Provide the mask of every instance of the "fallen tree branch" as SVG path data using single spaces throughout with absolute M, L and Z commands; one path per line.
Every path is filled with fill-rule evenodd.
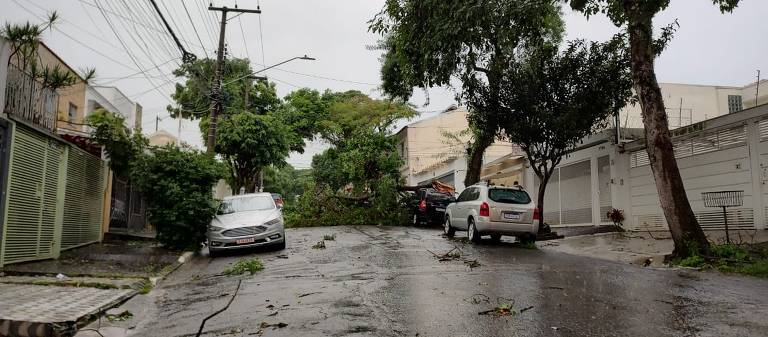
M 211 318 L 212 318 L 228 309 L 231 304 L 234 300 L 238 293 L 242 282 L 242 280 L 238 280 L 238 283 L 235 291 L 230 299 L 226 305 L 212 314 L 203 319 L 196 335 L 196 337 L 200 337 L 203 330 L 206 322 Z

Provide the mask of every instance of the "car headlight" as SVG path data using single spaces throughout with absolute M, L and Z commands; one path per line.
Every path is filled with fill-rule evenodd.
M 271 220 L 270 220 L 264 223 L 264 225 L 268 226 L 272 226 L 280 223 L 281 222 L 280 218 L 276 218 Z
M 225 229 L 221 227 L 213 226 L 209 225 L 208 228 L 209 231 L 214 232 L 218 232 L 223 230 Z

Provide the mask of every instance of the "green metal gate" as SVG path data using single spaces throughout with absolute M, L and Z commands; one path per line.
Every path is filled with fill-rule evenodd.
M 60 249 L 61 222 L 63 207 L 64 182 L 61 178 L 65 175 L 67 147 L 63 143 L 15 122 L 12 133 L 11 148 L 6 195 L 5 216 L 2 228 L 2 246 L 0 250 L 0 265 L 33 260 L 58 257 Z
M 99 241 L 101 237 L 101 227 L 103 220 L 104 197 L 106 186 L 106 167 L 102 160 L 78 148 L 71 146 L 68 152 L 66 184 L 62 230 L 62 238 L 61 249 L 68 249 Z

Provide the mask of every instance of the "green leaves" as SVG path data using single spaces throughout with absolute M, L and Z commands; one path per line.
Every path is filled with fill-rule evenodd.
M 618 36 L 607 43 L 589 43 L 579 40 L 569 42 L 564 51 L 560 52 L 558 46 L 546 45 L 529 50 L 520 60 L 509 64 L 501 81 L 500 95 L 502 106 L 501 126 L 510 141 L 519 144 L 528 156 L 534 170 L 543 180 L 559 162 L 561 157 L 584 137 L 605 126 L 609 118 L 625 106 L 631 95 L 631 81 L 629 73 L 628 58 L 622 37 Z
M 213 186 L 225 174 L 222 165 L 209 156 L 199 151 L 169 145 L 164 147 L 154 149 L 152 153 L 143 155 L 133 164 L 132 181 L 143 193 L 148 202 L 149 220 L 156 228 L 158 241 L 172 249 L 198 249 L 204 240 L 207 226 L 215 214 L 216 209 L 211 191 Z
M 126 127 L 124 119 L 121 115 L 115 114 L 103 109 L 98 109 L 87 117 L 87 122 L 92 129 L 91 136 L 97 143 L 103 146 L 110 161 L 110 166 L 118 176 L 125 177 L 129 174 L 130 166 L 144 150 L 148 144 L 148 140 L 139 132 L 131 134 L 130 130 Z

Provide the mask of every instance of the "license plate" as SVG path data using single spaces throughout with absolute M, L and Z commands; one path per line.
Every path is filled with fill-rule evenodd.
M 239 244 L 246 244 L 255 242 L 255 238 L 249 238 L 245 239 L 240 239 L 236 240 L 236 243 Z
M 445 212 L 445 208 L 441 208 L 437 207 L 439 208 L 435 208 L 435 211 L 441 212 Z
M 504 219 L 513 220 L 519 220 L 520 218 L 520 214 L 512 213 L 504 213 Z

